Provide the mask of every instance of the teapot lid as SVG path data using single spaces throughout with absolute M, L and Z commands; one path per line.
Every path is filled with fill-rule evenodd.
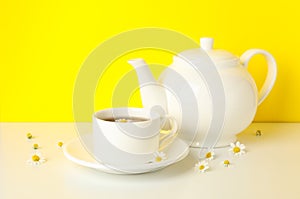
M 213 40 L 213 38 L 203 37 L 205 38 L 200 38 L 200 45 L 201 47 L 208 55 L 216 65 L 223 63 L 233 62 L 235 63 L 239 61 L 239 58 L 233 54 L 227 51 L 218 49 L 213 49 L 214 38 Z

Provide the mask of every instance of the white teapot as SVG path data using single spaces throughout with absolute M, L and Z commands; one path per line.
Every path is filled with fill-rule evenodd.
M 275 82 L 277 72 L 277 68 L 275 60 L 271 54 L 266 51 L 259 49 L 251 49 L 246 51 L 240 58 L 224 50 L 217 50 L 213 49 L 213 38 L 200 38 L 201 49 L 193 49 L 185 51 L 173 57 L 173 63 L 162 73 L 157 82 L 153 77 L 147 65 L 144 60 L 140 58 L 128 61 L 136 70 L 140 84 L 140 89 L 143 106 L 149 108 L 159 106 L 168 114 L 176 118 L 179 128 L 181 138 L 189 142 L 191 146 L 200 147 L 207 135 L 213 116 L 214 118 L 211 96 L 204 79 L 195 71 L 190 62 L 182 57 L 196 59 L 203 60 L 203 56 L 208 56 L 208 60 L 215 66 L 223 85 L 225 99 L 225 114 L 222 132 L 220 134 L 216 147 L 221 147 L 226 146 L 235 141 L 236 135 L 245 129 L 252 122 L 259 104 L 261 104 L 270 92 Z M 247 66 L 251 58 L 257 54 L 261 54 L 266 58 L 268 67 L 268 73 L 262 88 L 258 92 L 255 82 L 247 70 Z M 197 125 L 193 125 L 194 117 L 198 121 Z M 190 115 L 182 112 L 190 112 Z

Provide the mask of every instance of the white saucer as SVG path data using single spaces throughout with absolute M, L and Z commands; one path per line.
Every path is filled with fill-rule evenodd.
M 125 173 L 117 171 L 114 170 L 106 167 L 102 164 L 94 159 L 84 147 L 81 142 L 79 138 L 75 138 L 68 142 L 63 145 L 63 151 L 66 158 L 71 161 L 79 165 L 90 168 L 98 170 L 103 172 L 115 174 L 125 174 Z
M 76 138 L 64 144 L 63 151 L 67 159 L 79 165 L 90 168 L 100 171 L 113 174 L 133 174 L 150 172 L 158 170 L 164 168 L 181 160 L 185 158 L 189 153 L 189 148 L 184 142 L 179 139 L 175 139 L 173 145 L 175 146 L 170 148 L 169 150 L 172 150 L 172 153 L 168 153 L 167 159 L 164 164 L 159 164 L 155 167 L 151 166 L 150 168 L 146 165 L 147 169 L 143 169 L 139 172 L 130 172 L 120 171 L 110 168 L 109 168 L 100 162 L 94 159 L 92 155 L 85 149 L 80 140 L 80 138 Z M 92 134 L 86 134 L 84 140 L 92 140 Z

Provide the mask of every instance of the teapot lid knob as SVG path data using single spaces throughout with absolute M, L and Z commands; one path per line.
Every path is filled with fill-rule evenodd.
M 213 49 L 214 38 L 213 40 L 213 38 L 203 37 L 205 38 L 200 38 L 200 45 L 203 50 L 208 51 Z

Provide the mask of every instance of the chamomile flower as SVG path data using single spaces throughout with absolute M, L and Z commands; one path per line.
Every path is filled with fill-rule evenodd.
M 58 141 L 60 142 L 57 142 L 57 145 L 60 149 L 62 147 L 64 143 L 62 141 Z
M 229 167 L 231 164 L 231 162 L 227 159 L 223 161 L 222 160 L 222 165 L 225 167 Z
M 128 122 L 128 120 L 124 118 L 121 118 L 114 121 L 124 123 Z
M 31 133 L 27 133 L 26 136 L 28 140 L 32 139 L 33 137 Z
M 34 146 L 32 146 L 34 150 L 36 150 L 40 147 L 39 146 L 36 142 L 35 144 L 32 145 Z
M 163 152 L 157 152 L 159 151 L 156 152 L 153 154 L 154 156 L 153 160 L 150 162 L 154 163 L 158 163 L 163 161 L 167 159 L 167 157 L 165 153 Z
M 214 151 L 208 151 L 205 155 L 206 160 L 210 160 L 214 159 L 214 155 L 215 155 Z
M 245 145 L 240 143 L 238 140 L 236 143 L 232 143 L 231 142 L 229 151 L 231 151 L 235 156 L 239 156 L 245 154 Z
M 42 155 L 40 152 L 36 151 L 35 152 L 31 154 L 30 159 L 27 160 L 27 163 L 30 165 L 36 166 L 40 165 L 45 162 L 46 162 L 46 160 Z
M 209 166 L 207 161 L 200 161 L 196 164 L 195 165 L 195 169 L 197 172 L 201 172 L 202 173 L 206 172 L 207 169 L 209 169 Z
M 262 134 L 260 130 L 257 130 L 256 132 L 256 136 L 261 136 Z

